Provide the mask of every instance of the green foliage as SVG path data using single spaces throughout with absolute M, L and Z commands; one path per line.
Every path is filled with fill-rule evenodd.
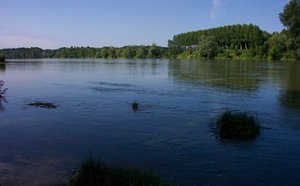
M 256 51 L 253 49 L 250 49 L 246 50 L 242 50 L 240 55 L 240 59 L 243 60 L 251 59 L 255 58 L 256 55 Z
M 184 33 L 174 36 L 173 40 L 169 40 L 169 47 L 170 53 L 178 58 L 193 58 L 210 59 L 214 58 L 219 59 L 240 59 L 238 60 L 257 59 L 282 60 L 299 59 L 300 57 L 298 50 L 300 49 L 300 36 L 296 38 L 291 37 L 285 29 L 280 33 L 269 34 L 266 32 L 260 30 L 259 27 L 252 25 L 231 25 L 233 26 L 228 26 L 193 32 Z
M 200 56 L 200 58 L 204 58 L 231 59 L 245 59 L 264 58 L 267 56 L 268 50 L 267 42 L 271 35 L 268 33 L 263 31 L 257 26 L 251 24 L 249 25 L 234 25 L 215 28 L 179 34 L 174 36 L 173 40 L 169 40 L 169 49 L 175 52 L 169 52 L 176 55 L 180 58 L 187 56 L 190 58 L 195 58 L 195 56 Z M 188 56 L 186 51 L 191 49 L 196 48 L 198 52 L 192 51 Z
M 216 57 L 218 59 L 230 59 L 234 58 L 235 54 L 235 51 L 231 49 L 227 49 L 223 50 L 223 51 L 218 53 Z
M 209 37 L 213 38 L 216 43 L 220 48 L 229 49 L 243 49 L 254 48 L 261 45 L 268 39 L 269 35 L 268 33 L 263 31 L 257 26 L 251 24 L 247 25 L 234 25 L 215 28 L 184 33 L 174 36 L 172 41 L 169 41 L 169 47 L 174 48 L 182 48 L 188 46 L 198 45 L 204 37 Z
M 277 46 L 272 46 L 270 50 L 269 51 L 268 55 L 268 59 L 273 60 L 280 60 L 282 56 L 281 53 L 280 54 Z
M 214 37 L 210 36 L 201 36 L 198 46 L 198 50 L 200 53 L 201 57 L 203 57 L 208 59 L 212 59 L 213 58 L 217 55 L 218 51 L 218 46 L 217 42 Z
M 287 37 L 285 34 L 281 33 L 274 33 L 272 35 L 268 41 L 269 47 L 268 58 L 272 60 L 279 60 L 282 58 L 284 51 L 285 53 L 287 49 L 286 45 Z
M 142 59 L 144 58 L 147 58 L 147 54 L 148 52 L 145 47 L 141 47 L 143 46 L 139 47 L 138 48 L 136 51 L 136 56 L 134 57 Z
M 157 176 L 150 170 L 140 170 L 136 168 L 124 168 L 112 166 L 108 166 L 101 161 L 93 158 L 89 158 L 83 162 L 79 168 L 72 173 L 69 177 L 69 182 L 71 186 L 121 186 L 119 185 L 126 186 L 164 186 L 168 185 L 163 179 Z
M 257 120 L 252 116 L 246 113 L 233 113 L 229 111 L 224 112 L 221 117 L 217 120 L 217 124 L 218 132 L 221 138 L 229 139 L 233 139 L 246 140 L 253 139 L 258 136 L 258 135 L 260 131 L 260 126 Z
M 280 13 L 280 21 L 281 21 L 283 25 L 287 27 L 289 33 L 294 37 L 298 37 L 300 34 L 300 0 L 290 0 L 288 4 L 284 7 L 284 9 L 282 13 Z
M 45 50 L 38 48 L 28 48 L 6 49 L 1 50 L 7 57 L 11 59 L 13 58 L 17 59 L 42 58 L 164 58 L 168 57 L 168 52 L 167 48 L 161 47 L 154 45 L 150 46 L 126 46 L 121 48 L 109 47 L 98 48 L 86 47 L 77 47 L 63 48 L 52 50 Z

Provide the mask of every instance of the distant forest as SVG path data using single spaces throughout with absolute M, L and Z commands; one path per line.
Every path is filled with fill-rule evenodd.
M 0 50 L 8 59 L 25 59 L 48 58 L 162 58 L 168 56 L 168 49 L 165 47 L 160 47 L 153 44 L 152 46 L 126 46 L 121 48 L 111 47 L 96 48 L 90 47 L 77 47 L 63 48 L 51 50 L 50 49 L 44 50 L 40 48 L 34 47 L 30 48 L 26 48 L 6 49 Z
M 178 34 L 173 37 L 173 39 L 168 41 L 168 47 L 161 47 L 154 44 L 150 46 L 127 46 L 119 48 L 113 47 L 94 48 L 90 47 L 77 47 L 63 48 L 52 50 L 45 50 L 38 48 L 27 48 L 5 49 L 0 50 L 1 54 L 10 59 L 45 58 L 169 58 L 192 59 L 258 59 L 281 60 L 300 60 L 300 0 L 292 0 L 288 2 L 283 11 L 279 16 L 281 22 L 286 28 L 280 32 L 269 33 L 260 29 L 258 26 L 250 24 L 236 25 L 225 26 L 221 27 Z

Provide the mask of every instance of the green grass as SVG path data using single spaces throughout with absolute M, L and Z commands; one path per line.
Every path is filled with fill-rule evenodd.
M 260 131 L 260 125 L 255 117 L 246 113 L 233 113 L 230 111 L 225 111 L 217 121 L 217 125 L 218 133 L 219 134 L 221 138 L 230 139 L 248 140 L 253 139 L 259 135 Z
M 131 102 L 131 106 L 133 111 L 137 111 L 139 107 L 139 103 L 135 101 L 132 103 Z
M 101 161 L 93 158 L 90 158 L 82 162 L 78 170 L 73 171 L 69 177 L 69 184 L 72 186 L 164 186 L 168 185 L 163 179 L 156 175 L 150 170 L 140 170 L 136 168 L 124 168 L 112 166 L 109 166 Z

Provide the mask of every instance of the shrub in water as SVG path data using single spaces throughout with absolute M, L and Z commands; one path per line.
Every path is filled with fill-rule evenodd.
M 141 170 L 134 168 L 124 168 L 109 166 L 98 160 L 92 159 L 94 158 L 90 158 L 84 161 L 81 165 L 78 170 L 76 170 L 71 174 L 69 178 L 69 182 L 71 186 L 130 186 L 165 186 L 168 184 L 159 177 L 153 174 L 153 172 L 149 170 Z
M 136 111 L 137 109 L 138 111 L 139 103 L 135 101 L 131 104 L 132 110 Z
M 219 134 L 221 138 L 232 139 L 238 139 L 245 140 L 252 139 L 258 136 L 258 135 L 260 131 L 260 126 L 258 122 L 255 117 L 250 115 L 246 113 L 233 113 L 229 111 L 226 111 L 226 112 L 222 114 L 220 118 L 217 120 L 217 124 L 218 134 Z

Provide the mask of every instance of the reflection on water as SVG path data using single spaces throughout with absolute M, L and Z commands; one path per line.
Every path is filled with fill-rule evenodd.
M 284 72 L 282 79 L 282 88 L 281 92 L 279 96 L 280 104 L 285 107 L 290 108 L 295 108 L 299 109 L 300 107 L 300 63 L 298 62 L 290 62 L 285 69 Z
M 5 72 L 6 67 L 5 63 L 1 63 L 0 61 L 0 73 Z
M 85 157 L 91 152 L 98 154 L 107 162 L 125 165 L 149 166 L 156 172 L 177 185 L 297 185 L 300 181 L 298 175 L 300 171 L 300 139 L 299 76 L 300 72 L 299 63 L 280 63 L 221 61 L 132 60 L 55 59 L 45 59 L 41 60 L 11 61 L 5 64 L 5 73 L 0 73 L 0 79 L 5 80 L 5 86 L 10 89 L 5 96 L 10 103 L 0 102 L 5 112 L 0 112 L 0 185 L 42 185 L 46 183 L 62 182 L 66 180 L 65 175 Z M 263 125 L 262 133 L 256 140 L 250 143 L 233 144 L 216 139 L 212 132 L 211 122 L 226 109 L 241 111 L 248 111 L 256 115 Z M 53 102 L 60 106 L 56 109 L 42 109 L 38 108 L 24 109 L 27 103 L 36 101 Z M 136 99 L 140 104 L 140 110 L 133 112 L 130 105 Z
M 4 104 L 7 103 L 8 103 L 5 97 L 4 96 L 0 96 L 0 111 L 4 111 L 5 109 Z
M 279 84 L 281 90 L 278 100 L 281 105 L 288 108 L 300 108 L 300 62 L 276 63 L 270 62 L 266 63 L 246 61 L 223 61 L 219 62 L 213 61 L 205 61 L 201 62 L 197 61 L 173 61 L 169 63 L 170 70 L 169 75 L 180 82 L 189 83 L 200 86 L 205 86 L 214 87 L 222 91 L 241 91 L 245 93 L 250 92 L 257 92 L 259 87 L 263 84 L 272 85 L 272 83 Z
M 4 96 L 4 95 L 6 91 L 4 86 L 3 88 L 4 83 L 2 79 L 0 79 L 0 111 L 4 111 L 5 110 L 4 105 L 4 103 L 7 103 L 7 101 L 5 97 Z M 5 63 L 0 63 L 0 72 L 4 72 L 5 70 Z
M 289 108 L 295 108 L 299 109 L 300 107 L 300 91 L 295 90 L 289 91 L 291 90 L 283 90 L 279 98 L 280 102 L 282 105 L 283 106 Z
M 171 75 L 176 79 L 186 82 L 199 83 L 202 85 L 209 86 L 220 87 L 220 89 L 227 89 L 235 91 L 256 91 L 261 81 L 259 75 L 260 71 L 259 66 L 256 62 L 249 62 L 227 61 L 223 61 L 219 62 L 213 61 L 205 61 L 201 62 L 197 61 L 174 61 L 168 64 L 172 67 Z

